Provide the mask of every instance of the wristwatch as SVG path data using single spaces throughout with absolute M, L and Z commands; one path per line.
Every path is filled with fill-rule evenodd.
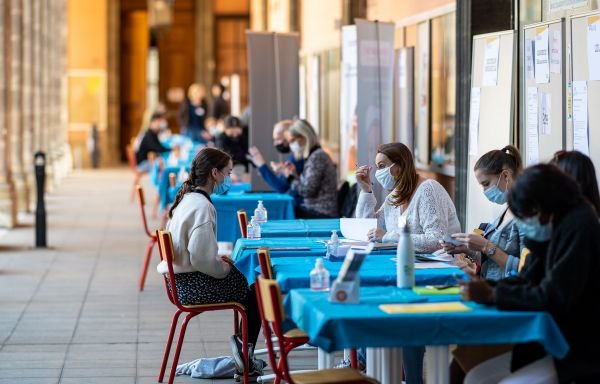
M 487 257 L 492 257 L 496 251 L 497 247 L 496 246 L 492 244 L 492 246 L 486 249 L 485 253 Z

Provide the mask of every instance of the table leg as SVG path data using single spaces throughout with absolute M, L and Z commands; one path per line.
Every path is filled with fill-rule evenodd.
M 381 362 L 381 384 L 387 384 L 400 383 L 402 380 L 402 348 L 386 348 L 381 350 L 382 357 Z
M 449 351 L 448 346 L 427 346 L 425 355 L 426 363 L 426 378 L 427 382 L 442 384 L 449 384 L 450 381 L 449 376 Z
M 333 360 L 331 354 L 328 353 L 320 348 L 318 348 L 318 368 L 319 370 L 323 369 L 332 368 L 333 366 Z
M 366 359 L 367 359 L 366 363 L 367 375 L 376 379 L 379 380 L 381 379 L 381 371 L 380 367 L 381 363 L 380 360 L 381 350 L 376 348 L 367 348 L 366 353 L 367 354 Z

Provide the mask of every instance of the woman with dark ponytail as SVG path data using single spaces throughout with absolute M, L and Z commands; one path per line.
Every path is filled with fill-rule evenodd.
M 216 211 L 210 197 L 210 193 L 223 194 L 229 190 L 231 183 L 230 174 L 233 166 L 231 157 L 220 149 L 206 148 L 198 153 L 192 163 L 189 178 L 183 183 L 169 212 L 170 220 L 166 229 L 171 232 L 174 249 L 173 265 L 179 300 L 183 305 L 211 304 L 229 302 L 237 302 L 243 304 L 246 309 L 248 324 L 248 336 L 250 356 L 249 375 L 261 374 L 263 366 L 252 358 L 253 347 L 256 343 L 260 330 L 261 322 L 253 286 L 249 288 L 247 280 L 241 272 L 237 270 L 229 257 L 218 255 Z M 236 365 L 240 375 L 245 368 L 242 352 L 241 338 L 237 335 L 232 335 L 230 340 Z M 157 268 L 160 273 L 168 273 L 166 265 L 163 261 Z

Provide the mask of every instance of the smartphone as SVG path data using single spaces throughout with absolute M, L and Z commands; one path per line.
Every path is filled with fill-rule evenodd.
M 463 244 L 459 241 L 455 239 L 454 239 L 448 235 L 445 235 L 442 240 L 447 243 L 451 244 L 455 246 L 459 246 Z

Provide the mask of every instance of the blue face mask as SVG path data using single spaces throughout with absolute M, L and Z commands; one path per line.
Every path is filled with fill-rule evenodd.
M 484 194 L 489 201 L 493 203 L 501 205 L 506 203 L 507 199 L 508 183 L 505 191 L 501 191 L 498 185 L 501 178 L 502 174 L 498 178 L 497 184 L 493 186 L 484 191 Z
M 542 242 L 548 241 L 552 236 L 553 229 L 551 221 L 546 224 L 540 224 L 538 215 L 532 217 L 519 220 L 519 229 L 523 232 L 524 236 L 531 239 L 535 241 Z
M 375 177 L 380 184 L 387 190 L 393 190 L 396 183 L 396 182 L 392 174 L 391 173 L 391 167 L 395 164 L 391 164 L 391 165 L 385 168 L 379 169 L 377 169 L 375 173 Z
M 224 175 L 224 179 L 222 183 L 216 184 L 215 185 L 213 189 L 213 193 L 218 195 L 222 195 L 226 193 L 227 193 L 231 186 L 232 181 L 229 175 Z

